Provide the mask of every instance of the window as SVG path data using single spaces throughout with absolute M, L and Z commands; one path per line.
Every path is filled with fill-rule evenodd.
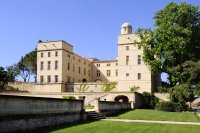
M 55 75 L 55 81 L 57 84 L 58 80 L 58 75 Z
M 84 61 L 85 66 L 86 64 L 86 62 Z
M 58 68 L 58 61 L 55 61 L 55 70 L 59 69 Z
M 116 76 L 118 76 L 118 70 L 116 70 Z
M 118 63 L 116 63 L 116 66 L 118 66 Z
M 46 69 L 50 70 L 51 65 L 51 61 L 48 61 L 48 68 Z
M 129 56 L 126 56 L 126 65 L 129 65 Z
M 100 77 L 100 70 L 97 70 L 97 77 Z
M 141 64 L 141 55 L 138 55 L 138 64 Z
M 44 56 L 44 53 L 41 53 L 41 58 L 45 57 Z
M 126 50 L 129 50 L 129 46 L 126 46 Z
M 47 82 L 50 83 L 51 81 L 51 76 L 49 74 L 47 77 Z
M 51 53 L 49 51 L 48 53 L 48 57 L 51 57 Z
M 84 68 L 84 75 L 86 75 L 86 68 Z
M 44 68 L 44 62 L 40 62 L 40 70 L 43 70 Z
M 75 57 L 73 55 L 73 60 L 75 60 Z
M 70 54 L 67 55 L 70 60 Z
M 81 68 L 79 66 L 79 74 L 81 74 Z
M 100 67 L 100 64 L 97 64 L 97 67 Z
M 129 75 L 129 73 L 126 73 L 126 77 L 130 76 Z
M 108 63 L 107 66 L 110 66 L 110 63 Z
M 78 62 L 81 63 L 81 61 L 82 60 L 78 59 Z
M 43 83 L 44 81 L 44 77 L 42 76 L 40 76 L 40 82 Z
M 68 70 L 70 70 L 70 63 L 68 63 Z
M 110 77 L 111 73 L 111 71 L 109 70 L 107 70 L 107 77 Z
M 56 51 L 55 54 L 56 58 L 58 55 L 58 51 Z
M 138 73 L 137 77 L 139 81 L 140 79 L 141 81 L 141 73 Z
M 138 50 L 142 49 L 141 48 L 141 46 L 138 46 Z

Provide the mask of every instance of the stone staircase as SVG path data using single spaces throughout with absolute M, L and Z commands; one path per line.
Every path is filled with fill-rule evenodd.
M 99 113 L 95 111 L 89 111 L 88 113 L 87 111 L 88 119 L 91 120 L 96 120 L 105 119 L 106 117 L 100 113 Z

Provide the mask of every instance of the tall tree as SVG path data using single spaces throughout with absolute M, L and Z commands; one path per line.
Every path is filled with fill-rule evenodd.
M 37 53 L 35 49 L 34 51 L 32 51 L 25 55 L 24 60 L 24 64 L 28 71 L 29 69 L 30 73 L 30 74 L 34 76 L 36 82 L 37 67 Z
M 16 72 L 18 68 L 19 72 L 19 75 L 23 78 L 24 82 L 29 82 L 30 76 L 33 75 L 35 79 L 36 82 L 37 65 L 37 53 L 35 49 L 34 51 L 32 51 L 27 54 L 23 57 L 20 58 L 22 59 L 18 62 L 16 70 Z
M 0 89 L 4 88 L 5 84 L 6 86 L 8 82 L 10 82 L 14 81 L 14 76 L 12 72 L 11 71 L 7 71 L 2 67 L 0 67 Z
M 180 66 L 181 69 L 178 71 L 181 73 L 183 72 L 182 65 L 186 60 L 198 61 L 200 58 L 200 13 L 197 6 L 193 6 L 189 4 L 183 3 L 178 4 L 171 2 L 163 9 L 157 12 L 154 18 L 155 20 L 155 30 L 147 29 L 139 29 L 136 33 L 141 39 L 141 41 L 135 43 L 143 47 L 144 51 L 143 59 L 146 64 L 150 67 L 153 72 L 164 72 L 168 74 L 169 78 L 170 86 L 174 86 L 178 82 L 172 73 L 168 70 L 173 67 Z

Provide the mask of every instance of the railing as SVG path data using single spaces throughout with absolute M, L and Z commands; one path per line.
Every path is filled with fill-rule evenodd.
M 97 99 L 92 99 L 94 100 L 90 100 L 90 101 L 86 103 L 86 105 L 91 103 L 92 102 L 93 102 Z M 100 97 L 97 98 L 99 99 L 108 95 L 110 94 L 108 93 Z

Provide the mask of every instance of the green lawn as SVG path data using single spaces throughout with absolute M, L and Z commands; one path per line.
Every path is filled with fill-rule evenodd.
M 199 133 L 200 129 L 200 126 L 186 125 L 158 124 L 140 123 L 133 123 L 119 122 L 101 121 L 95 121 L 97 122 L 86 123 L 82 123 L 82 124 L 65 127 L 60 127 L 52 129 L 46 130 L 47 129 L 36 132 L 49 133 L 132 133 L 130 132 L 139 133 Z
M 52 128 L 46 129 L 47 128 L 36 131 L 33 132 L 52 133 L 67 133 L 65 132 L 74 133 L 80 133 L 78 132 L 87 133 L 123 133 L 128 133 L 132 132 L 137 133 L 199 133 L 200 131 L 200 126 L 196 125 L 186 125 L 166 124 L 160 124 L 146 123 L 126 122 L 103 121 L 102 121 L 98 121 L 94 122 L 84 122 L 66 126 L 60 126 Z M 171 121 L 200 122 L 200 120 L 199 116 L 189 113 L 166 112 L 165 112 L 153 110 L 147 110 L 139 109 L 137 110 L 129 111 L 129 112 L 113 117 L 108 117 L 111 118 L 122 118 L 127 119 L 148 120 L 158 120 Z
M 119 115 L 115 117 L 109 117 L 112 118 L 129 119 L 136 120 L 153 120 L 170 121 L 174 121 L 191 122 L 200 122 L 200 117 L 195 114 L 191 113 L 177 112 L 166 112 L 154 110 L 149 110 L 139 109 L 135 109 L 137 110 L 130 111 L 126 113 Z

